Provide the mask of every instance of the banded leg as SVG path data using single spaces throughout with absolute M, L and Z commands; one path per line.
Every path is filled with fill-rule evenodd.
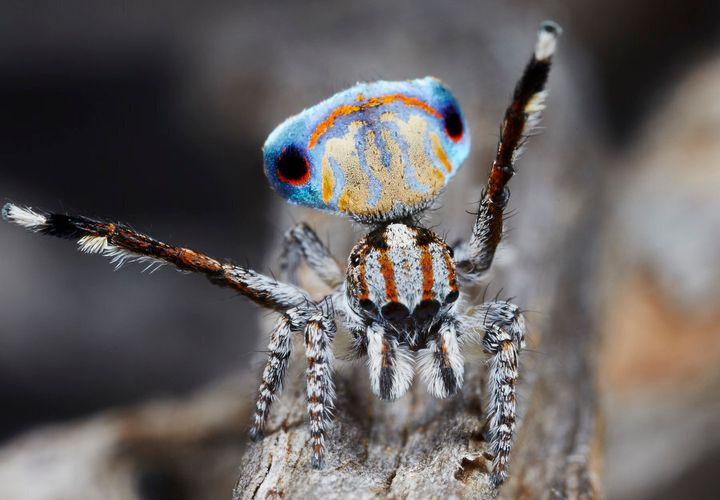
M 396 338 L 388 336 L 379 324 L 375 323 L 369 326 L 365 332 L 367 339 L 367 362 L 372 391 L 380 398 L 386 400 L 394 400 L 404 395 L 410 386 L 414 377 L 413 359 L 407 347 L 400 344 Z
M 430 394 L 438 398 L 445 398 L 454 394 L 462 387 L 464 372 L 464 363 L 457 336 L 457 325 L 454 318 L 447 317 L 434 327 L 435 331 L 428 342 L 427 347 L 421 350 L 418 355 L 418 370 L 427 387 Z
M 516 305 L 502 301 L 483 303 L 479 313 L 485 333 L 482 343 L 484 350 L 492 355 L 489 364 L 488 426 L 491 450 L 493 455 L 493 481 L 498 485 L 506 479 L 516 425 L 516 384 L 518 376 L 518 357 L 525 344 L 524 338 L 526 330 L 524 318 Z
M 333 356 L 331 348 L 331 343 L 334 339 L 336 328 L 333 320 L 321 314 L 316 314 L 308 320 L 305 330 L 305 340 L 307 364 L 306 374 L 307 392 L 307 406 L 309 417 L 312 450 L 311 463 L 314 468 L 322 468 L 324 464 L 325 440 L 325 433 L 333 415 L 335 396 L 335 390 L 332 378 L 332 366 Z
M 544 22 L 539 31 L 534 53 L 514 91 L 512 101 L 505 114 L 501 128 L 501 134 L 495 159 L 491 168 L 488 181 L 485 187 L 465 259 L 457 259 L 458 268 L 465 277 L 470 280 L 479 278 L 491 265 L 498 245 L 502 237 L 504 211 L 510 196 L 506 185 L 515 172 L 514 165 L 522 150 L 524 144 L 540 118 L 540 113 L 544 108 L 545 88 L 557 39 L 561 32 L 560 27 L 551 22 Z
M 296 271 L 302 257 L 322 281 L 333 289 L 344 281 L 344 274 L 337 262 L 327 247 L 319 238 L 315 232 L 305 223 L 300 223 L 292 228 L 285 234 L 283 251 L 280 260 L 282 277 L 291 283 L 296 284 Z
M 263 433 L 271 405 L 281 392 L 283 385 L 292 350 L 293 323 L 292 318 L 292 310 L 280 316 L 273 332 L 271 341 L 268 347 L 269 357 L 263 372 L 261 384 L 259 388 L 250 436 L 253 441 L 257 441 L 263 438 Z
M 125 225 L 78 216 L 72 216 L 23 207 L 8 203 L 2 207 L 2 217 L 7 221 L 21 226 L 33 232 L 50 235 L 66 239 L 76 239 L 80 250 L 87 253 L 96 253 L 111 258 L 117 269 L 127 262 L 141 262 L 149 264 L 147 268 L 170 264 L 182 271 L 203 273 L 214 284 L 232 288 L 256 303 L 277 310 L 286 310 L 308 301 L 308 295 L 296 286 L 285 284 L 246 268 L 222 262 L 190 249 L 169 245 L 137 232 Z

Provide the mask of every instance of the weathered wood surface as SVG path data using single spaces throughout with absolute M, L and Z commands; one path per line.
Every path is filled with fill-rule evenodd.
M 593 282 L 597 249 L 601 242 L 602 185 L 604 181 L 598 160 L 582 135 L 588 131 L 573 125 L 575 110 L 551 114 L 544 124 L 558 129 L 533 140 L 511 185 L 513 196 L 510 209 L 518 212 L 511 220 L 510 249 L 498 261 L 488 288 L 470 291 L 470 302 L 479 302 L 485 292 L 491 297 L 502 288 L 501 297 L 517 296 L 515 301 L 527 310 L 530 324 L 529 347 L 522 359 L 519 409 L 521 417 L 510 477 L 498 494 L 510 498 L 598 498 L 600 485 L 601 427 L 594 379 L 595 335 L 595 311 L 599 292 Z M 327 467 L 320 471 L 310 469 L 305 411 L 303 358 L 295 358 L 285 391 L 271 411 L 265 440 L 249 446 L 242 461 L 234 498 L 446 498 L 495 498 L 499 492 L 490 486 L 483 429 L 485 420 L 483 391 L 485 368 L 481 357 L 466 355 L 466 381 L 461 394 L 443 402 L 432 398 L 418 382 L 403 399 L 392 403 L 382 402 L 371 395 L 363 362 L 340 364 L 335 374 L 338 397 L 335 424 L 328 437 Z M 431 222 L 451 231 L 450 239 L 468 232 L 472 218 L 466 215 L 464 202 L 476 199 L 484 167 L 469 175 L 474 181 L 461 183 L 446 195 L 445 205 Z M 356 236 L 338 236 L 339 226 L 334 221 L 330 234 L 345 246 Z M 327 219 L 316 217 L 313 223 L 322 235 Z M 342 356 L 342 346 L 337 346 L 335 355 Z M 549 110 L 558 104 L 551 96 Z M 480 139 L 490 145 L 492 136 Z

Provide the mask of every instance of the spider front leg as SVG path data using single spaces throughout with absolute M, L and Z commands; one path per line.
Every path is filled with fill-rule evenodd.
M 485 332 L 481 342 L 484 350 L 492 356 L 489 362 L 489 392 L 487 405 L 489 439 L 493 457 L 493 481 L 498 485 L 506 479 L 516 425 L 516 384 L 518 376 L 518 357 L 525 344 L 524 338 L 526 330 L 525 321 L 517 305 L 503 301 L 484 302 L 474 317 L 480 321 L 479 327 Z
M 332 354 L 330 344 L 335 334 L 332 307 L 323 307 L 330 299 L 319 304 L 312 303 L 306 292 L 295 286 L 281 282 L 246 268 L 219 261 L 194 250 L 167 244 L 135 231 L 127 225 L 84 217 L 53 213 L 7 203 L 2 209 L 2 218 L 33 232 L 77 240 L 80 250 L 89 253 L 97 253 L 111 258 L 118 268 L 126 261 L 140 261 L 155 265 L 171 264 L 180 270 L 205 274 L 213 284 L 232 288 L 258 304 L 277 311 L 285 311 L 276 326 L 270 346 L 271 354 L 264 372 L 251 433 L 254 438 L 260 438 L 271 403 L 282 385 L 291 349 L 291 333 L 304 331 L 307 357 L 308 407 L 313 450 L 312 463 L 318 467 L 322 465 L 324 449 L 324 433 L 332 413 L 335 395 L 331 375 Z
M 305 328 L 305 341 L 307 364 L 306 374 L 307 394 L 307 407 L 309 415 L 312 452 L 311 462 L 314 468 L 322 468 L 324 464 L 325 434 L 333 415 L 335 398 L 335 388 L 332 379 L 332 367 L 333 357 L 331 345 L 336 333 L 336 326 L 334 321 L 324 314 L 318 313 L 310 318 Z
M 285 311 L 310 300 L 306 292 L 295 286 L 283 283 L 249 269 L 215 259 L 197 251 L 164 243 L 136 231 L 127 225 L 81 216 L 72 216 L 6 203 L 2 209 L 2 219 L 33 232 L 77 241 L 80 251 L 107 256 L 119 269 L 126 261 L 147 263 L 149 267 L 169 264 L 182 271 L 204 274 L 213 284 L 231 288 L 258 304 L 279 311 Z
M 280 258 L 281 272 L 282 278 L 292 283 L 297 283 L 296 272 L 300 262 L 300 258 L 304 258 L 308 265 L 325 284 L 334 289 L 344 281 L 344 273 L 327 247 L 307 224 L 300 223 L 286 232 L 283 243 L 284 247 Z
M 263 373 L 250 435 L 254 441 L 261 439 L 271 404 L 277 397 L 282 388 L 292 350 L 292 334 L 302 332 L 304 336 L 306 359 L 307 406 L 312 449 L 311 460 L 313 467 L 320 468 L 324 463 L 325 433 L 331 419 L 335 400 L 335 390 L 331 375 L 333 358 L 331 344 L 335 336 L 336 326 L 330 312 L 324 313 L 318 305 L 311 303 L 306 306 L 290 309 L 278 319 L 269 347 L 269 357 Z
M 551 22 L 544 22 L 540 29 L 533 55 L 514 91 L 512 101 L 505 114 L 501 128 L 501 135 L 487 184 L 484 190 L 470 240 L 467 245 L 459 247 L 456 264 L 463 277 L 470 281 L 478 279 L 490 268 L 498 245 L 502 237 L 504 212 L 509 198 L 507 183 L 515 173 L 514 165 L 522 150 L 523 145 L 539 121 L 546 94 L 545 88 L 557 39 L 561 32 L 559 26 Z
M 271 405 L 278 396 L 282 389 L 292 350 L 292 334 L 301 330 L 298 324 L 298 309 L 292 309 L 281 315 L 273 331 L 271 341 L 268 347 L 269 357 L 263 372 L 254 414 L 252 426 L 250 432 L 250 436 L 253 441 L 258 441 L 264 437 L 264 429 Z

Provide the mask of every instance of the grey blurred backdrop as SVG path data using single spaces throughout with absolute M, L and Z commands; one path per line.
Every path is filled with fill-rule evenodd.
M 267 272 L 272 245 L 286 228 L 289 209 L 282 207 L 263 179 L 260 150 L 265 137 L 280 120 L 359 80 L 410 78 L 430 74 L 443 78 L 467 105 L 482 101 L 484 90 L 476 83 L 492 78 L 493 65 L 501 69 L 502 80 L 492 82 L 511 91 L 513 74 L 519 73 L 538 21 L 552 17 L 565 27 L 563 69 L 587 111 L 583 117 L 597 147 L 614 160 L 633 150 L 645 123 L 687 73 L 719 53 L 720 7 L 710 0 L 573 2 L 516 0 L 511 2 L 213 2 L 60 2 L 39 4 L 7 2 L 0 5 L 0 198 L 54 210 L 116 218 L 160 239 L 225 257 Z M 34 236 L 0 223 L 0 437 L 4 440 L 35 427 L 165 395 L 181 395 L 232 372 L 255 369 L 249 361 L 263 331 L 250 304 L 196 276 L 186 276 L 164 269 L 150 276 L 134 265 L 115 273 L 103 258 L 83 256 L 68 242 Z M 485 55 L 479 68 L 473 55 L 483 50 L 483 40 L 506 40 L 508 46 Z M 494 135 L 504 102 L 490 105 L 495 114 L 481 119 L 492 127 L 478 133 Z M 606 168 L 626 171 L 634 165 L 610 160 Z M 563 95 L 554 95 L 552 106 L 563 107 Z

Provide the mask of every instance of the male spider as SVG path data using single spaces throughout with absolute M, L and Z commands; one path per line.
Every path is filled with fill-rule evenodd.
M 261 438 L 270 406 L 282 387 L 291 352 L 293 333 L 304 333 L 307 362 L 306 379 L 313 466 L 322 468 L 325 449 L 324 435 L 333 412 L 335 395 L 331 376 L 332 346 L 338 319 L 350 332 L 354 354 L 366 357 L 372 389 L 381 399 L 393 400 L 404 395 L 413 380 L 414 362 L 431 395 L 444 399 L 460 389 L 463 382 L 463 344 L 479 340 L 490 357 L 488 424 L 493 460 L 493 479 L 497 485 L 506 478 L 515 427 L 518 356 L 524 346 L 525 322 L 516 304 L 497 300 L 484 303 L 473 312 L 462 313 L 460 284 L 478 281 L 489 268 L 502 235 L 504 210 L 508 200 L 507 184 L 521 148 L 543 109 L 544 89 L 560 28 L 552 22 L 542 23 L 532 57 L 516 87 L 502 123 L 500 140 L 470 239 L 453 250 L 440 237 L 420 225 L 418 215 L 434 201 L 469 153 L 470 141 L 464 117 L 453 95 L 434 77 L 408 81 L 359 84 L 285 121 L 271 133 L 264 147 L 265 172 L 275 190 L 291 202 L 346 215 L 372 228 L 351 251 L 345 273 L 316 234 L 303 223 L 287 232 L 281 265 L 285 283 L 233 264 L 220 262 L 199 252 L 162 243 L 120 224 L 5 204 L 1 216 L 32 231 L 77 240 L 81 251 L 109 256 L 119 266 L 130 260 L 173 265 L 181 270 L 204 273 L 214 284 L 231 287 L 255 302 L 280 313 L 269 347 L 269 358 L 262 377 L 251 433 L 253 439 Z M 307 292 L 292 283 L 301 257 L 333 291 L 321 301 L 314 302 Z M 482 337 L 470 333 L 481 330 Z

